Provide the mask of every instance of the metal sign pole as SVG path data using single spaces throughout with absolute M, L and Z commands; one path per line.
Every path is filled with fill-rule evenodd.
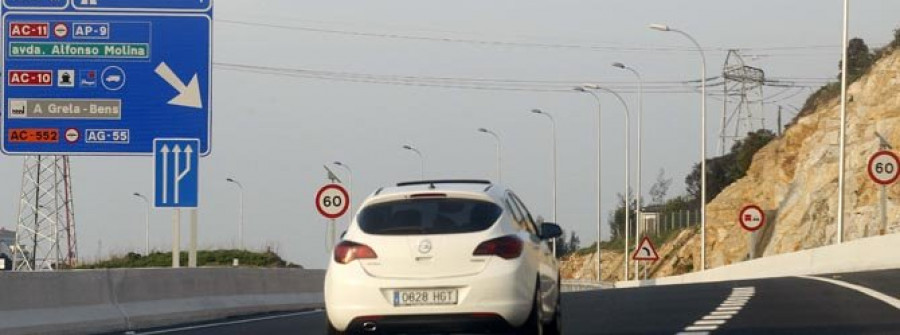
M 172 268 L 180 268 L 180 229 L 181 209 L 175 209 L 173 213 L 173 233 L 172 256 Z
M 329 244 L 329 250 L 333 249 L 335 245 L 336 237 L 336 220 L 332 218 L 331 223 L 330 229 Z
M 748 249 L 749 259 L 752 260 L 757 258 L 756 251 L 755 242 L 757 234 L 757 232 L 751 232 L 748 237 Z
M 881 219 L 882 223 L 880 233 L 880 235 L 885 235 L 887 232 L 887 193 L 886 195 L 887 185 L 882 185 L 881 190 Z
M 193 268 L 197 268 L 197 236 L 198 214 L 196 209 L 190 209 L 190 246 L 188 263 L 188 267 Z

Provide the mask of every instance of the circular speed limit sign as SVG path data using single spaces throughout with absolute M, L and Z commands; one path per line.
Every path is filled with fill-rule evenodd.
M 760 207 L 754 205 L 750 205 L 745 207 L 740 211 L 739 218 L 739 222 L 742 227 L 746 230 L 750 232 L 756 231 L 763 227 L 766 221 L 765 214 Z
M 871 179 L 875 182 L 882 185 L 888 185 L 896 182 L 900 173 L 900 158 L 892 152 L 888 151 L 882 151 L 873 155 L 870 159 L 868 165 L 868 173 Z
M 349 207 L 349 194 L 341 185 L 335 184 L 328 184 L 319 189 L 316 196 L 316 206 L 319 213 L 325 217 L 331 219 L 335 219 L 340 217 L 346 213 Z

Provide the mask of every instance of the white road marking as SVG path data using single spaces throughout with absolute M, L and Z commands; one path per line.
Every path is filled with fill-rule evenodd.
M 724 320 L 700 320 L 693 323 L 696 325 L 722 325 L 726 323 L 728 321 Z
M 133 335 L 148 335 L 163 334 L 202 329 L 211 328 L 232 325 L 249 323 L 299 316 L 316 314 L 324 312 L 323 310 L 312 310 L 314 311 L 309 311 L 278 315 L 247 319 L 216 323 L 182 327 L 162 330 L 138 333 L 133 331 L 127 332 L 124 334 Z
M 708 335 L 709 333 L 710 332 L 698 331 L 691 331 L 687 332 L 680 332 L 676 334 L 678 335 Z
M 708 315 L 703 318 L 705 320 L 726 320 L 731 319 L 733 315 L 721 315 L 711 314 L 713 315 Z
M 737 314 L 749 301 L 755 293 L 755 287 L 746 287 L 742 288 L 734 288 L 731 294 L 716 310 L 696 321 L 692 325 L 685 328 L 683 332 L 677 334 L 697 334 L 698 331 L 712 331 L 716 330 Z
M 890 305 L 897 309 L 900 309 L 900 299 L 895 298 L 869 288 L 857 285 L 842 281 L 826 278 L 807 276 L 797 276 L 800 278 L 822 281 L 854 290 Z
M 717 326 L 711 325 L 713 326 L 691 326 L 684 329 L 687 331 L 710 331 L 718 329 L 718 326 Z

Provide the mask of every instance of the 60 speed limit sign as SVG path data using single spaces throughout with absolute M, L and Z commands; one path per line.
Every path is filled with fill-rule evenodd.
M 316 206 L 319 213 L 329 219 L 335 219 L 340 217 L 346 213 L 349 207 L 349 194 L 341 185 L 335 184 L 328 184 L 319 189 L 316 196 Z
M 889 185 L 897 181 L 898 177 L 900 174 L 900 158 L 892 152 L 888 151 L 880 151 L 871 157 L 868 164 L 868 173 L 871 179 L 875 182 L 882 185 Z

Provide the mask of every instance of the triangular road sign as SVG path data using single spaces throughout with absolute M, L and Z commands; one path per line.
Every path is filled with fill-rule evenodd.
M 636 261 L 656 261 L 660 258 L 654 246 L 649 238 L 645 236 L 637 249 L 632 256 L 632 259 Z

